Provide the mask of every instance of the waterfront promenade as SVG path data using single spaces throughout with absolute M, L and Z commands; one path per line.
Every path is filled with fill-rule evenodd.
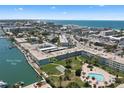
M 40 86 L 36 85 L 40 82 L 36 82 L 34 83 L 24 87 L 25 88 L 52 88 L 49 84 L 45 82 L 44 84 L 42 81 Z
M 40 67 L 35 63 L 37 62 L 34 62 L 31 58 L 28 53 L 26 53 L 24 49 L 20 47 L 18 46 L 20 45 L 14 44 L 16 45 L 19 50 L 20 48 L 20 50 L 24 55 L 27 60 L 27 61 L 36 72 L 39 76 L 41 76 L 40 71 L 39 73 Z

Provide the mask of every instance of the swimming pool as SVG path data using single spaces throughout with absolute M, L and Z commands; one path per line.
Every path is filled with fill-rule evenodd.
M 93 77 L 98 81 L 104 81 L 104 76 L 101 74 L 94 73 L 90 73 L 87 75 L 91 78 Z

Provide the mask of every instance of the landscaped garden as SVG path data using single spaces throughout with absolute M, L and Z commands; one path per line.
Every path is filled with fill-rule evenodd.
M 45 73 L 46 71 L 46 75 L 47 73 L 49 77 L 47 78 L 50 80 L 48 80 L 51 84 L 52 82 L 53 87 L 84 87 L 84 83 L 81 81 L 80 76 L 81 71 L 81 67 L 83 64 L 83 63 L 86 59 L 85 57 L 79 56 L 75 56 L 77 57 L 72 57 L 67 59 L 61 60 L 55 60 L 54 58 L 54 62 L 43 66 L 41 68 Z M 61 66 L 59 67 L 63 66 L 61 67 L 63 68 L 57 69 L 57 67 Z
M 43 65 L 41 68 L 42 71 L 46 72 L 47 76 L 48 74 L 48 78 L 46 78 L 46 81 L 53 87 L 61 87 L 65 88 L 65 87 L 69 88 L 68 87 L 72 88 L 75 87 L 73 88 L 87 87 L 91 87 L 89 83 L 85 81 L 82 81 L 81 78 L 80 79 L 82 69 L 81 68 L 84 63 L 93 64 L 90 66 L 95 66 L 103 69 L 111 74 L 115 75 L 116 77 L 116 82 L 108 86 L 105 87 L 115 87 L 120 84 L 124 82 L 123 77 L 124 77 L 124 73 L 103 65 L 102 65 L 98 62 L 99 60 L 99 58 L 94 56 L 94 57 L 77 56 L 76 57 L 72 57 L 67 59 L 61 60 L 59 60 L 55 58 L 50 59 L 51 61 L 51 63 L 49 64 Z M 119 78 L 120 77 L 122 78 Z

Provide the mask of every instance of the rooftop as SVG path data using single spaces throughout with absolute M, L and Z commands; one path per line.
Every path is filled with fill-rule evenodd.
M 28 49 L 31 54 L 38 60 L 41 60 L 46 59 L 52 57 L 54 57 L 62 55 L 69 53 L 75 52 L 78 51 L 85 51 L 95 55 L 97 55 L 110 60 L 118 62 L 124 64 L 124 58 L 118 56 L 112 53 L 103 53 L 103 51 L 100 51 L 96 50 L 83 46 L 73 48 L 69 49 L 66 49 L 62 50 L 49 53 L 46 53 L 39 51 L 36 50 L 34 45 L 32 45 L 29 43 L 21 43 L 21 46 L 25 47 L 25 49 Z
M 63 34 L 59 36 L 61 44 L 62 43 L 68 43 L 68 41 L 65 35 Z

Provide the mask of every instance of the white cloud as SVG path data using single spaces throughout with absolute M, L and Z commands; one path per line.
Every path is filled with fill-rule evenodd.
M 67 14 L 67 12 L 63 12 L 63 14 Z
M 18 10 L 23 11 L 23 8 L 18 8 Z
M 51 9 L 56 9 L 56 7 L 54 6 L 52 6 Z
M 16 11 L 23 11 L 25 9 L 21 8 L 15 8 Z

